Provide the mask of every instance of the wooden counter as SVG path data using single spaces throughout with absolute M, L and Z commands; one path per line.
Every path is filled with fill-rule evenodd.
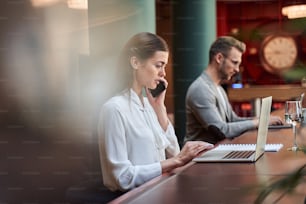
M 187 167 L 171 174 L 166 174 L 150 181 L 146 184 L 127 193 L 111 202 L 113 204 L 121 203 L 146 204 L 190 203 L 194 204 L 211 203 L 227 203 L 231 204 L 244 203 L 253 203 L 258 194 L 259 186 L 268 182 L 272 179 L 281 178 L 306 163 L 306 155 L 302 152 L 296 152 L 288 151 L 287 148 L 292 146 L 293 140 L 292 129 L 271 129 L 268 133 L 267 143 L 281 143 L 285 146 L 278 152 L 265 152 L 263 156 L 255 163 L 195 163 L 191 162 Z M 286 194 L 278 203 L 304 203 L 306 190 L 301 186 L 291 195 Z M 255 143 L 257 134 L 256 130 L 245 133 L 233 140 L 224 140 L 223 143 Z M 264 203 L 272 203 L 276 198 L 275 196 L 280 194 L 272 194 Z M 283 115 L 283 110 L 278 110 L 273 115 Z M 303 132 L 304 128 L 299 131 L 300 135 L 298 139 L 302 139 L 301 135 L 306 136 Z
M 301 93 L 306 92 L 306 87 L 304 87 L 297 85 L 263 85 L 261 86 L 252 86 L 244 88 L 239 88 L 235 89 L 231 88 L 228 89 L 228 96 L 230 101 L 233 102 L 242 102 L 251 101 L 257 98 L 268 97 L 266 96 L 271 96 L 273 97 L 273 101 L 284 101 L 299 97 Z

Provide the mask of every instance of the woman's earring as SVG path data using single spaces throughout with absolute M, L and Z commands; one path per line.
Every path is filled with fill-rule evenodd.
M 137 60 L 136 57 L 132 57 L 130 61 L 133 68 L 133 69 L 137 70 L 138 68 L 137 64 Z

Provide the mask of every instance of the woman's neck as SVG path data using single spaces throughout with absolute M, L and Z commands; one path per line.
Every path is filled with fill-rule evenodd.
M 131 86 L 132 89 L 137 95 L 142 103 L 143 104 L 144 104 L 143 101 L 143 97 L 142 90 L 143 92 L 143 87 L 139 86 L 139 84 L 135 82 L 132 84 L 132 88 Z

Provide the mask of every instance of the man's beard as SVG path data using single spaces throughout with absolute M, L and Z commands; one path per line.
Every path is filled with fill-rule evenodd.
M 225 62 L 224 64 L 225 60 L 220 66 L 219 72 L 219 76 L 221 80 L 222 81 L 226 81 L 231 80 L 231 79 L 233 75 L 230 75 L 226 73 L 225 68 Z

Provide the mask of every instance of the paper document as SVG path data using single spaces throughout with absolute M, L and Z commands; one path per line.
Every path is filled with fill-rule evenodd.
M 214 148 L 216 150 L 229 150 L 242 151 L 246 151 L 250 150 L 251 151 L 255 151 L 255 144 L 221 144 Z M 280 150 L 283 146 L 283 144 L 266 144 L 265 147 L 265 151 L 268 152 L 276 152 Z

